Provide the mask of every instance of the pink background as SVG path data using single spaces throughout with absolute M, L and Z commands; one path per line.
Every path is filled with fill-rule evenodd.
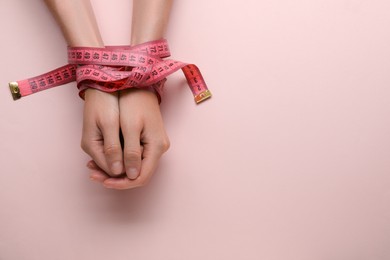
M 390 260 L 390 2 L 386 0 L 316 0 L 176 1 L 167 35 L 174 58 L 195 63 L 200 67 L 215 97 L 199 106 L 195 105 L 180 72 L 169 78 L 162 106 L 166 127 L 172 144 L 149 185 L 141 189 L 126 191 L 109 190 L 89 181 L 85 165 L 88 158 L 80 149 L 82 103 L 73 83 L 13 102 L 7 86 L 8 81 L 29 77 L 66 64 L 65 43 L 49 12 L 41 1 L 0 0 L 1 35 L 0 142 L 1 173 L 0 178 L 0 260 L 134 259 L 145 260 L 254 259 L 275 260 Z M 108 1 L 92 0 L 106 44 L 126 44 L 129 40 L 131 0 Z

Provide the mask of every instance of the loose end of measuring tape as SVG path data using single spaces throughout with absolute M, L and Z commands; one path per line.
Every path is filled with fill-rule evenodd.
M 10 82 L 9 85 L 10 90 L 13 98 L 13 100 L 17 100 L 21 98 L 21 96 L 18 82 Z
M 211 98 L 212 95 L 210 91 L 208 90 L 206 90 L 202 92 L 194 97 L 195 102 L 198 104 L 210 98 Z
M 32 94 L 29 84 L 27 80 L 21 80 L 23 81 L 10 82 L 9 85 L 10 90 L 13 100 L 17 100 L 21 98 L 22 97 Z
M 183 65 L 182 70 L 185 76 L 189 86 L 193 94 L 196 104 L 198 104 L 208 99 L 212 96 L 211 92 L 209 91 L 202 75 L 199 69 L 196 65 L 192 64 L 188 64 L 184 66 Z
M 44 74 L 34 77 L 23 80 L 8 83 L 13 99 L 16 100 L 20 99 L 22 97 L 38 92 L 51 88 L 65 84 L 76 80 L 76 71 L 77 65 L 66 65 L 61 67 Z

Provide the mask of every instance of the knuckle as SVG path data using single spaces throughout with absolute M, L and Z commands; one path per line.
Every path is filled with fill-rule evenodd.
M 121 148 L 119 144 L 108 144 L 110 145 L 105 145 L 104 148 L 104 154 L 108 156 L 110 156 L 117 155 L 121 150 Z
M 165 139 L 162 139 L 158 142 L 156 144 L 157 149 L 163 153 L 167 151 L 168 150 L 170 146 L 170 142 L 168 138 L 163 138 Z
M 84 139 L 82 139 L 80 143 L 80 146 L 83 151 L 87 153 L 88 153 L 90 145 L 89 146 L 89 142 Z
M 125 148 L 123 153 L 125 158 L 127 161 L 131 161 L 140 160 L 141 156 L 141 152 L 142 151 L 131 148 Z

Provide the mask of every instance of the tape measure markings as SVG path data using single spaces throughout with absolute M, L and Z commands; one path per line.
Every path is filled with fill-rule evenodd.
M 38 76 L 24 80 L 13 82 L 9 84 L 13 97 L 15 100 L 28 95 L 74 81 L 76 81 L 80 96 L 83 98 L 84 91 L 88 88 L 95 88 L 107 92 L 111 92 L 133 87 L 153 89 L 158 95 L 160 100 L 166 77 L 180 69 L 182 69 L 191 90 L 197 103 L 198 103 L 212 96 L 197 66 L 170 59 L 162 59 L 170 56 L 169 48 L 166 40 L 157 40 L 134 46 L 108 46 L 104 48 L 74 47 L 68 47 L 68 60 L 69 64 Z

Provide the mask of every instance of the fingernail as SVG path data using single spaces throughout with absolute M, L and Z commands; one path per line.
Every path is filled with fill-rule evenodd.
M 122 163 L 119 161 L 117 161 L 113 163 L 111 167 L 112 174 L 117 175 L 121 174 L 122 172 Z
M 128 168 L 127 173 L 127 177 L 128 175 L 129 179 L 136 179 L 138 176 L 138 170 L 135 168 Z
M 90 161 L 89 161 L 86 166 L 88 167 L 86 168 L 93 169 L 93 163 Z
M 94 177 L 92 176 L 88 177 L 91 179 L 89 180 L 96 181 L 98 180 Z

